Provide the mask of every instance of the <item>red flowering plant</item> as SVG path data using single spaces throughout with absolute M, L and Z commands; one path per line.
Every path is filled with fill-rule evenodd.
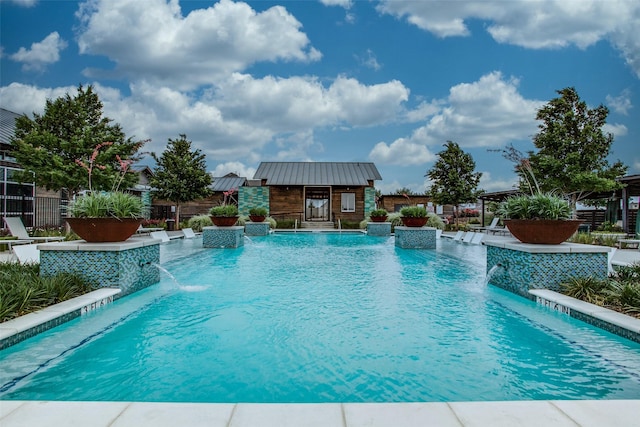
M 210 209 L 209 215 L 215 217 L 234 217 L 238 216 L 238 207 L 231 202 L 235 200 L 233 196 L 236 190 L 235 188 L 232 188 L 227 191 L 223 192 L 224 199 L 221 205 L 215 206 Z
M 117 161 L 119 173 L 113 184 L 111 191 L 105 192 L 94 191 L 92 187 L 92 176 L 95 169 L 106 170 L 107 166 L 97 163 L 97 158 L 101 149 L 114 145 L 110 142 L 104 142 L 97 145 L 88 159 L 75 159 L 76 164 L 88 171 L 88 189 L 87 193 L 75 199 L 70 206 L 70 212 L 73 217 L 79 218 L 83 217 L 98 218 L 106 217 L 139 219 L 144 217 L 146 209 L 141 199 L 133 194 L 123 192 L 119 190 L 125 176 L 129 171 L 132 161 L 131 159 L 122 159 L 118 154 L 114 155 Z

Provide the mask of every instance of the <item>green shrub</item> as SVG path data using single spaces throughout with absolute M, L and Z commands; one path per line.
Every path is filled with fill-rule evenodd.
M 277 227 L 280 229 L 294 229 L 295 227 L 295 220 L 293 219 L 282 219 L 277 222 Z
M 213 224 L 209 215 L 199 215 L 193 217 L 189 219 L 187 224 L 189 228 L 192 228 L 196 232 L 202 232 L 204 227 L 208 226 L 212 226 Z
M 90 283 L 75 275 L 68 273 L 62 273 L 51 277 L 41 278 L 39 274 L 39 264 L 22 265 L 15 263 L 0 263 L 0 305 L 0 321 L 5 321 L 84 294 L 95 289 Z
M 623 228 L 612 223 L 607 221 L 605 221 L 598 227 L 597 227 L 596 231 L 609 232 L 616 233 L 620 233 L 624 232 Z
M 238 210 L 237 206 L 233 205 L 222 205 L 218 206 L 215 206 L 210 209 L 209 214 L 215 217 L 231 217 L 238 216 Z
M 340 225 L 341 225 L 341 229 L 359 229 L 360 222 L 356 221 L 341 220 Z
M 249 215 L 262 216 L 266 216 L 268 215 L 268 211 L 266 208 L 262 207 L 251 207 L 253 208 L 249 209 Z
M 97 218 L 109 217 L 124 218 L 142 218 L 146 212 L 146 208 L 143 203 L 140 197 L 134 195 L 129 193 L 117 192 L 109 192 L 107 193 L 90 193 L 78 198 L 70 204 L 69 211 L 73 217 L 80 218 L 84 217 Z
M 607 289 L 609 283 L 605 280 L 601 280 L 591 277 L 572 278 L 567 282 L 561 284 L 560 286 L 562 294 L 594 304 L 604 306 L 607 299 L 605 290 Z
M 422 218 L 426 217 L 428 213 L 426 209 L 424 207 L 412 206 L 406 206 L 402 208 L 400 212 L 401 216 L 406 217 Z
M 384 209 L 376 209 L 372 211 L 371 211 L 369 215 L 371 217 L 383 217 L 388 215 L 388 212 Z
M 429 213 L 428 215 L 428 219 L 426 225 L 426 226 L 444 230 L 445 226 L 444 221 L 437 215 L 433 213 Z
M 522 195 L 512 196 L 508 198 L 499 205 L 496 213 L 504 219 L 544 219 L 551 220 L 568 219 L 571 215 L 571 210 L 569 205 L 565 199 L 548 193 L 538 193 L 531 195 Z

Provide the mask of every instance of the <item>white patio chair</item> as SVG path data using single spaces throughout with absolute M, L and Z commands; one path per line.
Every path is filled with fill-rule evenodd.
M 482 241 L 485 235 L 484 233 L 476 233 L 472 238 L 471 242 L 469 243 L 477 245 L 481 244 Z
M 454 241 L 460 241 L 462 238 L 464 234 L 464 232 L 459 230 L 453 238 Z
M 436 229 L 436 239 L 440 239 L 442 235 L 443 230 L 441 229 Z
M 154 239 L 158 239 L 162 241 L 162 243 L 170 242 L 171 239 L 170 239 L 168 234 L 164 231 L 156 231 L 150 233 L 150 237 Z
M 38 244 L 25 244 L 13 247 L 13 252 L 17 258 L 20 264 L 40 264 L 40 252 L 37 248 Z
M 195 233 L 192 228 L 183 228 L 182 231 L 184 235 L 184 238 L 189 239 L 197 237 Z
M 463 243 L 470 243 L 476 233 L 474 232 L 469 231 L 468 233 L 467 231 L 462 240 Z
M 39 237 L 29 236 L 29 235 L 20 217 L 5 217 L 4 220 L 12 236 L 14 236 L 22 240 L 29 240 L 39 242 L 47 242 L 60 241 L 64 240 L 64 236 L 55 236 Z

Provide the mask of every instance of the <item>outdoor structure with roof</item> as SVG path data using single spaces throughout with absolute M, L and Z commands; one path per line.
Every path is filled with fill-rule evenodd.
M 344 221 L 361 221 L 375 206 L 375 191 L 374 182 L 382 178 L 375 165 L 367 162 L 261 162 L 254 176 L 254 180 L 260 182 L 260 187 L 247 186 L 242 187 L 239 201 L 241 206 L 261 204 L 268 208 L 270 215 L 278 220 L 286 219 L 297 220 L 301 223 Z M 260 192 L 260 197 L 253 197 L 252 203 L 252 196 Z
M 20 216 L 25 226 L 61 225 L 62 221 L 60 199 L 59 193 L 49 192 L 42 188 L 38 188 L 32 183 L 20 183 L 12 179 L 15 173 L 22 170 L 21 166 L 16 162 L 11 152 L 11 141 L 15 133 L 15 121 L 21 114 L 0 108 L 0 217 Z M 36 194 L 41 195 L 41 203 L 36 203 Z M 4 224 L 0 218 L 0 228 Z

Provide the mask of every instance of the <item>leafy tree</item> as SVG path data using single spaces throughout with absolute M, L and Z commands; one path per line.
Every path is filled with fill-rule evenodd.
M 154 175 L 150 180 L 150 185 L 155 188 L 154 196 L 159 198 L 168 200 L 176 204 L 176 223 L 179 224 L 180 218 L 180 208 L 183 203 L 206 197 L 210 194 L 211 176 L 206 170 L 205 155 L 199 150 L 191 151 L 191 141 L 187 140 L 185 134 L 180 134 L 180 139 L 173 140 L 169 138 L 167 147 L 159 158 L 155 153 L 150 153 L 157 164 L 154 170 Z
M 79 162 L 96 165 L 93 169 L 91 178 L 93 190 L 110 190 L 120 183 L 120 188 L 132 187 L 139 180 L 136 172 L 121 170 L 121 163 L 138 160 L 136 156 L 144 141 L 135 142 L 126 137 L 119 124 L 111 124 L 112 120 L 103 116 L 101 102 L 91 86 L 84 88 L 79 85 L 76 96 L 67 95 L 54 100 L 47 100 L 43 115 L 33 113 L 33 120 L 24 115 L 16 120 L 15 135 L 11 142 L 13 155 L 25 171 L 16 176 L 21 182 L 34 182 L 39 186 L 55 191 L 67 189 L 72 197 L 80 191 L 88 188 L 88 177 L 87 170 L 79 165 Z
M 432 169 L 428 171 L 426 175 L 433 183 L 427 193 L 436 203 L 441 205 L 450 204 L 454 206 L 456 224 L 458 224 L 458 216 L 459 205 L 463 203 L 476 202 L 478 197 L 483 192 L 477 189 L 482 173 L 474 172 L 475 168 L 475 162 L 470 154 L 464 152 L 456 142 L 448 141 L 444 145 L 445 149 L 437 154 L 439 158 L 434 165 Z
M 605 125 L 609 110 L 602 105 L 590 110 L 573 87 L 558 90 L 559 97 L 553 99 L 538 111 L 536 119 L 543 121 L 539 126 L 540 131 L 533 139 L 537 152 L 529 152 L 529 161 L 542 190 L 548 192 L 561 192 L 569 198 L 574 213 L 577 201 L 587 198 L 594 192 L 606 192 L 621 188 L 621 184 L 615 179 L 626 174 L 627 166 L 618 160 L 611 166 L 607 160 L 614 138 L 612 134 L 603 132 L 602 127 Z
M 397 189 L 394 194 L 397 195 L 417 195 L 411 189 L 404 187 Z

